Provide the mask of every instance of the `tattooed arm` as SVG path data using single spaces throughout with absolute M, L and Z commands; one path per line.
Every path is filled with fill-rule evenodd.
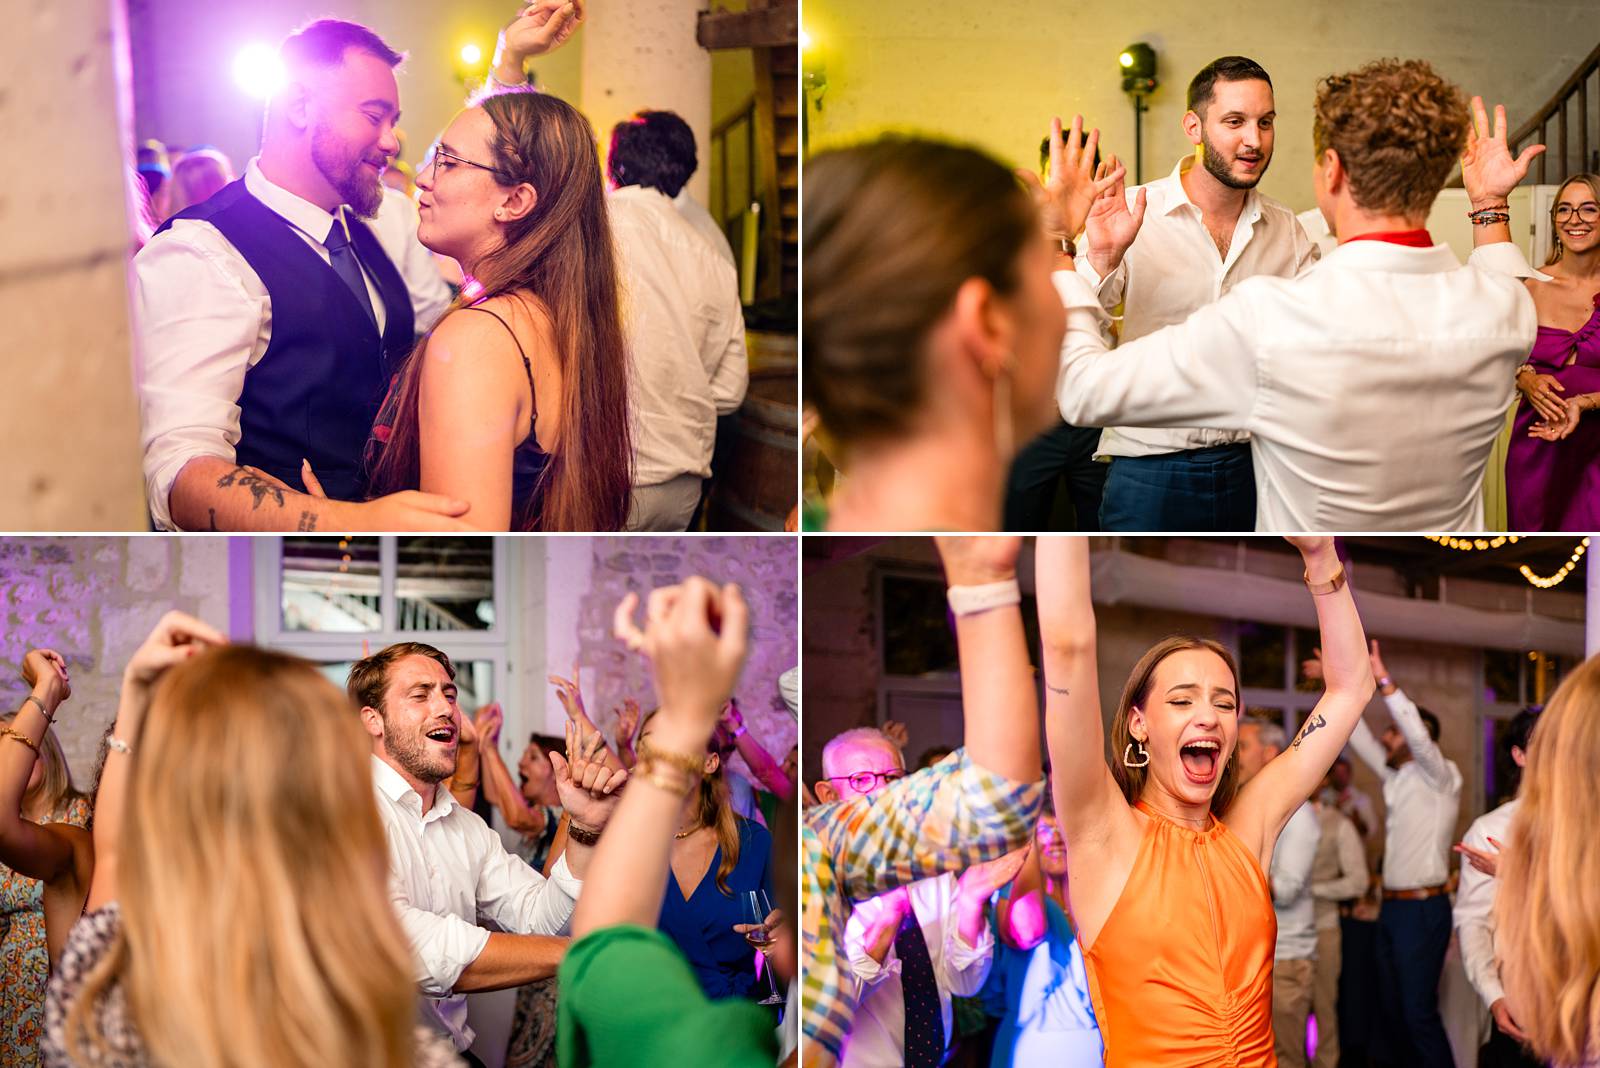
M 1334 591 L 1313 594 L 1320 630 L 1325 691 L 1288 749 L 1271 762 L 1243 788 L 1225 818 L 1229 826 L 1266 862 L 1287 820 L 1316 788 L 1349 739 L 1375 686 L 1365 650 L 1367 640 L 1348 584 Z M 1332 538 L 1291 538 L 1305 562 L 1306 581 L 1314 587 L 1328 585 L 1342 570 Z
M 244 530 L 267 531 L 464 530 L 470 527 L 457 518 L 467 511 L 466 503 L 411 490 L 364 502 L 336 501 L 295 491 L 246 467 L 215 456 L 199 456 L 186 462 L 172 487 L 169 502 L 173 520 L 181 530 Z

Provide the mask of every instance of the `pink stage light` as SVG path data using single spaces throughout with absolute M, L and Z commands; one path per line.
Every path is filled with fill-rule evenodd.
M 252 43 L 241 49 L 233 61 L 232 72 L 235 83 L 248 95 L 264 100 L 271 97 L 283 83 L 284 73 L 276 49 L 266 44 Z

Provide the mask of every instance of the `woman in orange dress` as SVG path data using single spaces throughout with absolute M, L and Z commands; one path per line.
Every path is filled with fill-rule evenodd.
M 1311 795 L 1345 744 L 1374 689 L 1362 627 L 1331 538 L 1290 538 L 1305 560 L 1305 579 L 1317 606 L 1327 689 L 1289 748 L 1240 789 L 1235 762 L 1241 689 L 1232 656 L 1216 642 L 1186 637 L 1167 638 L 1143 655 L 1124 688 L 1111 729 L 1113 765 L 1106 766 L 1086 539 L 1040 537 L 1037 552 L 1037 597 L 1044 650 L 1047 728 L 1056 811 L 1068 842 L 1070 904 L 1084 952 L 1095 1013 L 1105 1042 L 1107 1068 L 1138 1065 L 1273 1067 L 1272 966 L 1276 926 L 1266 874 L 1277 837 L 1291 814 Z

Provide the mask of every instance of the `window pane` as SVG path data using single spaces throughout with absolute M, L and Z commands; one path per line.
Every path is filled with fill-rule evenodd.
M 1241 683 L 1243 687 L 1281 690 L 1285 687 L 1286 637 L 1287 633 L 1285 627 L 1241 621 L 1238 626 Z
M 1523 654 L 1504 650 L 1484 650 L 1485 698 L 1487 703 L 1521 704 L 1520 671 Z
M 397 538 L 396 626 L 399 631 L 483 631 L 492 629 L 495 623 L 493 538 L 489 537 L 461 536 L 412 536 Z
M 1320 693 L 1323 688 L 1323 682 L 1319 679 L 1307 679 L 1303 669 L 1304 662 L 1312 657 L 1320 645 L 1320 636 L 1317 631 L 1304 628 L 1296 628 L 1294 632 L 1296 646 L 1294 667 L 1295 687 L 1297 691 L 1309 693 Z
M 884 647 L 884 671 L 886 675 L 915 677 L 938 673 L 951 673 L 957 670 L 956 644 L 949 619 L 944 585 L 941 581 L 885 575 L 882 587 Z
M 281 617 L 284 631 L 349 632 L 375 631 L 381 628 L 379 553 L 378 537 L 313 537 L 295 536 L 282 538 Z

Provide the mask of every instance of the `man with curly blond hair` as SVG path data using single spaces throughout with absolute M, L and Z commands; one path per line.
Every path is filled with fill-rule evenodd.
M 1187 426 L 1248 430 L 1252 435 L 1258 530 L 1343 530 L 1482 529 L 1482 479 L 1513 394 L 1515 368 L 1531 347 L 1537 324 L 1532 301 L 1517 279 L 1533 273 L 1510 238 L 1507 198 L 1543 145 L 1513 156 L 1507 145 L 1504 109 L 1498 107 L 1492 132 L 1481 99 L 1471 101 L 1423 60 L 1381 60 L 1321 82 L 1314 107 L 1315 193 L 1319 208 L 1340 244 L 1318 264 L 1293 278 L 1251 277 L 1183 322 L 1124 344 L 1110 357 L 1101 330 L 1105 315 L 1089 286 L 1069 270 L 1055 274 L 1069 317 L 1057 398 L 1064 418 L 1076 425 Z M 1428 213 L 1458 156 L 1472 207 L 1476 249 L 1465 267 L 1424 229 Z M 1142 223 L 1145 205 L 1114 187 L 1094 207 L 1112 226 Z

